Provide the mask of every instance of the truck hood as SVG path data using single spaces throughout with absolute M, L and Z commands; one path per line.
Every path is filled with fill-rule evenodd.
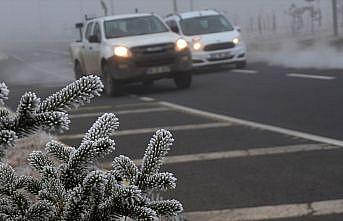
M 205 45 L 217 43 L 232 41 L 235 38 L 241 35 L 240 34 L 240 33 L 235 30 L 234 31 L 224 32 L 207 34 L 203 35 L 191 36 L 187 36 L 186 39 L 188 42 L 192 42 L 192 39 L 200 39 L 201 43 Z
M 114 46 L 120 45 L 123 46 L 130 48 L 138 46 L 142 46 L 156 44 L 160 44 L 167 43 L 176 42 L 177 39 L 180 38 L 178 35 L 172 32 L 165 32 L 163 33 L 150 34 L 144 35 L 127 37 L 117 38 L 107 40 L 107 44 Z

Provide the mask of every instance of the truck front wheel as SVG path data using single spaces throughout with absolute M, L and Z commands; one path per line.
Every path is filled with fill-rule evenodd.
M 82 67 L 80 63 L 81 62 L 76 61 L 74 65 L 74 67 L 75 79 L 77 80 L 83 76 L 84 75 Z
M 189 72 L 184 72 L 180 73 L 177 73 L 174 78 L 175 83 L 177 87 L 177 88 L 181 89 L 185 89 L 190 88 L 192 81 L 192 74 Z
M 103 67 L 103 76 L 104 74 L 103 80 L 104 84 L 104 88 L 106 95 L 110 96 L 114 96 L 119 94 L 122 90 L 122 84 L 119 82 L 113 79 L 111 72 L 111 70 L 108 64 L 104 64 Z

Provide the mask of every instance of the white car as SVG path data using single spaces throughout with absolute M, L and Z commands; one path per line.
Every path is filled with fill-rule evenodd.
M 176 33 L 184 37 L 188 41 L 191 46 L 193 67 L 199 67 L 218 64 L 234 63 L 239 68 L 245 67 L 247 62 L 247 48 L 241 36 L 240 30 L 238 27 L 234 27 L 220 12 L 213 10 L 203 10 L 201 11 L 194 11 L 169 15 L 165 20 L 168 26 Z
M 141 82 L 150 84 L 155 80 L 166 78 L 173 78 L 177 87 L 182 89 L 190 87 L 192 79 L 191 70 L 191 55 L 188 42 L 178 35 L 172 32 L 164 22 L 158 16 L 151 14 L 140 14 L 119 15 L 97 18 L 87 21 L 84 32 L 82 30 L 83 26 L 80 22 L 77 26 L 81 31 L 81 40 L 71 44 L 71 55 L 74 66 L 76 79 L 87 74 L 97 74 L 101 76 L 104 82 L 105 88 L 105 92 L 109 95 L 113 95 L 120 91 L 122 85 L 133 82 Z

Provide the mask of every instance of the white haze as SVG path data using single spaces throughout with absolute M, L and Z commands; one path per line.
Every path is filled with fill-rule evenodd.
M 290 36 L 290 17 L 285 13 L 291 4 L 295 2 L 298 6 L 306 4 L 304 0 L 194 0 L 194 10 L 216 8 L 220 10 L 236 25 L 241 26 L 243 33 L 249 44 L 249 61 L 263 61 L 273 65 L 282 65 L 290 67 L 335 68 L 343 68 L 343 64 L 340 61 L 341 53 L 332 47 L 327 47 L 328 43 L 324 38 L 332 34 L 332 23 L 331 0 L 316 0 L 323 11 L 323 23 L 324 31 L 316 30 L 316 35 L 321 36 L 321 40 L 310 47 L 300 49 L 298 43 Z M 69 43 L 78 38 L 78 33 L 74 27 L 75 23 L 83 21 L 85 14 L 99 16 L 104 15 L 99 0 L 0 0 L 0 25 L 1 29 L 0 40 L 0 60 L 8 57 L 2 51 L 6 52 L 9 57 L 15 55 L 22 56 L 21 52 L 27 54 L 39 49 L 52 49 L 60 51 L 67 51 Z M 2 68 L 2 61 L 0 65 L 0 82 L 6 74 L 11 81 L 29 84 L 33 82 L 63 83 L 73 78 L 72 67 L 68 56 L 59 59 L 57 55 L 55 60 L 29 58 L 16 67 Z M 163 17 L 172 12 L 173 8 L 172 0 L 114 0 L 114 14 L 131 13 L 137 8 L 141 12 L 153 12 Z M 267 23 L 274 13 L 277 19 L 277 33 L 268 32 L 259 37 L 256 26 L 252 32 L 250 29 L 250 20 L 256 20 L 258 16 L 263 16 Z M 178 0 L 180 12 L 190 10 L 190 0 Z M 110 7 L 109 0 L 105 0 Z M 55 75 L 50 73 L 59 71 Z M 314 35 L 309 37 L 316 38 Z
M 343 52 L 333 45 L 326 39 L 318 38 L 320 39 L 312 39 L 312 38 L 307 41 L 315 41 L 310 45 L 304 45 L 303 39 L 285 39 L 281 41 L 267 42 L 264 43 L 257 48 L 256 49 L 252 43 L 249 53 L 250 57 L 249 58 L 250 61 L 265 62 L 271 65 L 288 67 L 297 68 L 310 68 L 321 69 L 325 68 L 334 69 L 343 69 L 343 64 L 342 60 Z

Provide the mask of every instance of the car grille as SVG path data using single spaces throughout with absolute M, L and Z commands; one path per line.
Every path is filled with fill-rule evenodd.
M 225 42 L 223 43 L 219 43 L 206 45 L 204 48 L 204 51 L 212 51 L 219 50 L 230 49 L 235 47 L 235 44 L 232 42 Z
M 164 65 L 172 64 L 175 62 L 176 56 L 175 51 L 175 47 L 174 43 L 168 43 L 164 44 L 159 44 L 143 46 L 131 48 L 131 51 L 137 67 L 148 67 Z

